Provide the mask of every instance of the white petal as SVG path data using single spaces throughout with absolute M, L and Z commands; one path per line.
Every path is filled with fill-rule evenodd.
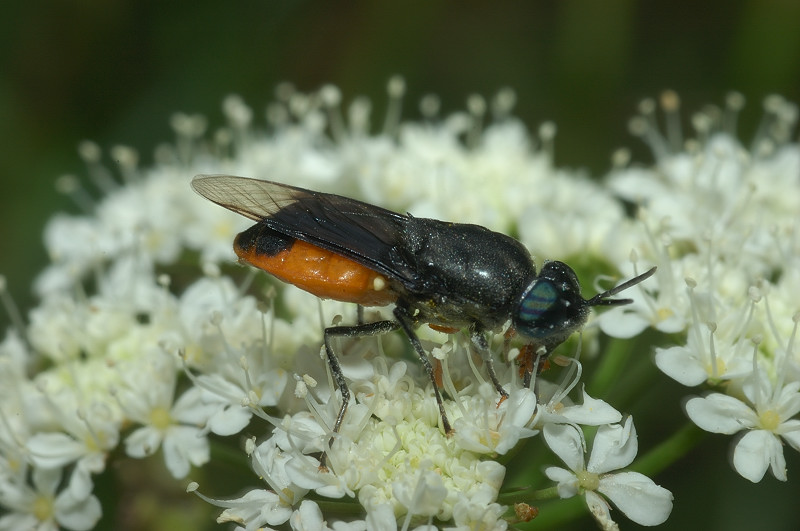
M 515 426 L 523 427 L 528 425 L 535 413 L 537 408 L 537 398 L 535 393 L 530 389 L 523 388 L 512 392 L 509 398 L 504 420 L 504 425 L 511 424 Z
M 149 426 L 144 426 L 131 433 L 125 440 L 126 453 L 131 457 L 138 458 L 142 458 L 153 454 L 160 446 L 163 434 L 159 431 Z
M 292 457 L 286 462 L 285 471 L 288 479 L 295 485 L 303 489 L 314 490 L 320 495 L 331 498 L 339 498 L 352 494 L 340 476 L 334 473 L 320 473 L 317 460 L 305 455 Z M 329 453 L 329 465 L 333 465 L 334 456 Z
M 83 531 L 92 529 L 100 518 L 102 513 L 101 505 L 98 499 L 94 496 L 90 496 L 83 499 L 76 499 L 70 495 L 69 491 L 67 490 L 56 498 L 55 505 L 55 517 L 59 524 L 66 528 L 77 531 Z
M 796 420 L 792 419 L 782 423 L 776 432 L 793 448 L 798 451 L 800 451 L 800 420 Z
M 594 399 L 583 390 L 583 404 L 579 406 L 569 406 L 562 409 L 561 414 L 571 421 L 578 424 L 595 426 L 605 424 L 612 424 L 618 422 L 622 419 L 622 415 L 605 401 L 598 399 Z
M 546 476 L 553 481 L 557 481 L 557 487 L 558 493 L 561 498 L 569 498 L 575 496 L 578 491 L 578 481 L 576 475 L 572 472 L 559 467 L 547 467 L 545 471 Z
M 373 528 L 368 528 L 366 522 L 363 520 L 357 520 L 352 522 L 336 521 L 331 523 L 330 528 L 334 531 L 366 531 Z M 436 531 L 436 529 L 431 527 L 429 531 Z M 413 531 L 420 531 L 420 528 L 417 528 Z M 427 531 L 425 528 L 421 531 Z
M 733 434 L 743 429 L 755 426 L 756 420 L 754 411 L 744 403 L 735 398 L 718 393 L 714 393 L 704 398 L 692 398 L 686 404 L 686 413 L 697 426 L 704 430 L 715 433 Z
M 594 440 L 592 450 L 587 470 L 591 472 L 600 474 L 628 466 L 634 459 L 638 451 L 638 441 L 632 418 L 628 417 L 623 425 L 616 424 L 603 426 L 599 428 Z
M 82 466 L 83 460 L 81 460 L 73 470 L 68 483 L 68 488 L 74 498 L 83 500 L 91 495 L 94 486 L 93 483 L 90 470 L 86 466 Z
M 36 466 L 44 468 L 58 468 L 66 465 L 78 459 L 87 452 L 86 447 L 71 437 L 63 433 L 37 433 L 28 440 L 27 446 L 30 451 L 31 458 Z
M 618 531 L 619 527 L 611 518 L 610 513 L 610 508 L 608 504 L 603 498 L 592 491 L 587 491 L 585 495 L 586 502 L 591 514 L 595 519 L 601 529 L 605 531 Z
M 625 472 L 614 474 L 601 478 L 598 491 L 606 496 L 631 520 L 639 524 L 649 526 L 658 525 L 666 521 L 671 512 L 673 496 L 670 491 L 655 484 L 650 478 L 635 472 Z
M 328 529 L 319 506 L 315 502 L 308 500 L 303 500 L 297 510 L 295 510 L 290 519 L 290 524 L 293 530 L 298 531 L 323 531 Z
M 636 336 L 649 327 L 651 323 L 639 313 L 633 311 L 613 310 L 602 313 L 597 319 L 601 330 L 606 334 L 612 337 L 619 338 L 630 338 Z
M 577 428 L 571 425 L 557 424 L 546 424 L 542 431 L 545 441 L 549 448 L 573 471 L 580 471 L 584 470 L 584 453 L 583 442 Z
M 14 512 L 0 516 L 0 529 L 4 530 L 31 529 L 48 531 L 48 527 L 31 514 Z M 50 525 L 50 529 L 57 527 L 53 524 Z
M 398 502 L 405 506 L 409 511 L 416 515 L 429 516 L 435 516 L 441 509 L 442 503 L 446 499 L 448 492 L 440 475 L 433 471 L 420 471 L 417 477 L 412 476 L 392 483 L 392 492 Z
M 286 505 L 274 492 L 261 489 L 252 489 L 239 498 L 227 500 L 219 505 L 228 507 L 217 517 L 217 523 L 224 523 L 229 522 L 242 524 L 252 527 L 261 525 L 265 522 L 270 525 L 279 525 L 285 523 L 291 515 L 292 511 L 291 507 Z
M 475 469 L 478 475 L 481 479 L 481 483 L 490 487 L 495 491 L 499 491 L 502 487 L 506 472 L 506 467 L 495 461 L 488 460 L 484 461 L 480 461 L 475 465 Z
M 207 404 L 202 400 L 203 390 L 198 387 L 192 387 L 182 394 L 173 405 L 170 413 L 174 421 L 187 424 L 202 425 L 206 422 L 211 414 L 216 411 L 217 407 L 215 404 Z
M 250 409 L 237 405 L 230 405 L 219 410 L 209 418 L 208 427 L 212 432 L 218 435 L 226 436 L 235 434 L 241 431 L 244 427 L 248 425 L 253 413 Z
M 59 468 L 35 468 L 32 473 L 32 479 L 37 491 L 44 494 L 53 495 L 61 482 L 62 476 L 62 470 Z
M 800 382 L 793 382 L 784 386 L 781 390 L 779 400 L 779 413 L 782 418 L 790 418 L 800 412 L 800 393 L 798 393 L 798 389 L 800 386 Z
M 166 466 L 175 479 L 184 478 L 189 472 L 191 464 L 197 466 L 204 464 L 210 459 L 210 453 L 208 439 L 200 435 L 200 429 L 185 426 L 175 426 L 170 428 L 168 436 L 164 440 L 163 447 Z
M 753 482 L 759 482 L 763 477 L 767 469 L 771 464 L 773 473 L 777 479 L 786 480 L 785 462 L 781 445 L 777 437 L 770 432 L 763 430 L 752 430 L 744 435 L 735 446 L 733 460 L 734 467 L 740 475 Z
M 699 363 L 695 355 L 685 347 L 677 346 L 666 349 L 658 349 L 655 358 L 655 362 L 658 368 L 668 376 L 682 384 L 691 387 L 699 385 L 708 379 L 708 374 L 704 367 Z
M 387 503 L 383 503 L 369 510 L 367 514 L 366 521 L 368 529 L 376 531 L 397 531 L 397 522 L 391 505 Z

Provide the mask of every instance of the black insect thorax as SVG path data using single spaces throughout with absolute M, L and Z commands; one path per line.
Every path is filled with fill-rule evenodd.
M 404 253 L 403 259 L 413 265 L 413 278 L 403 286 L 405 293 L 401 300 L 412 311 L 418 311 L 417 318 L 421 321 L 457 327 L 477 325 L 486 330 L 496 329 L 506 322 L 524 290 L 535 278 L 536 272 L 531 256 L 525 247 L 515 239 L 477 225 L 449 223 L 431 219 L 411 218 L 408 222 L 405 234 L 405 246 L 397 251 Z

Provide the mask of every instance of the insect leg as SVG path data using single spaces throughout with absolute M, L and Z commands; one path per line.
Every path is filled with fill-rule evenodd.
M 526 389 L 531 387 L 533 373 L 536 371 L 537 377 L 543 368 L 537 365 L 538 359 L 536 355 L 537 350 L 535 343 L 529 343 L 522 346 L 518 358 L 520 366 L 520 371 L 523 378 L 523 385 Z
M 433 368 L 426 352 L 423 348 L 418 337 L 414 331 L 411 317 L 399 306 L 394 309 L 394 314 L 398 324 L 404 330 L 410 341 L 429 377 L 432 383 L 435 396 L 440 413 L 445 434 L 450 435 L 453 431 L 446 414 L 441 396 L 436 380 Z
M 487 341 L 485 335 L 482 331 L 476 329 L 471 331 L 471 338 L 473 346 L 476 348 L 486 365 L 489 376 L 495 388 L 502 398 L 501 401 L 507 399 L 509 395 L 501 385 L 496 375 L 494 368 L 494 361 Z
M 334 434 L 339 432 L 347 409 L 350 397 L 350 391 L 347 385 L 337 357 L 331 345 L 331 337 L 358 337 L 380 335 L 396 330 L 400 327 L 397 322 L 389 320 L 380 321 L 352 326 L 339 326 L 329 327 L 324 330 L 324 343 L 328 363 L 335 382 L 342 395 L 342 405 L 337 416 L 333 429 Z M 325 469 L 326 456 L 324 453 L 320 460 L 320 468 Z M 332 446 L 334 438 L 331 437 L 328 447 Z

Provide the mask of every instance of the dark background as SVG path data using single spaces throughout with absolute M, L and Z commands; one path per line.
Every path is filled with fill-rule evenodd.
M 55 193 L 54 178 L 67 173 L 82 175 L 83 165 L 75 151 L 79 140 L 94 139 L 105 149 L 121 143 L 136 147 L 147 166 L 153 147 L 174 137 L 167 120 L 176 111 L 207 114 L 213 127 L 221 124 L 220 100 L 229 93 L 240 93 L 260 117 L 276 83 L 289 80 L 304 91 L 335 82 L 347 101 L 360 93 L 371 97 L 378 116 L 385 101 L 385 84 L 392 74 L 403 74 L 408 88 L 404 117 L 416 117 L 418 97 L 431 92 L 440 94 L 445 112 L 463 108 L 466 97 L 474 92 L 490 96 L 503 86 L 515 88 L 519 100 L 515 112 L 533 130 L 545 119 L 557 122 L 556 164 L 586 169 L 599 177 L 608 167 L 612 149 L 631 145 L 639 162 L 650 162 L 650 155 L 627 131 L 627 122 L 642 97 L 657 96 L 665 87 L 679 91 L 686 117 L 707 103 L 721 104 L 727 91 L 740 90 L 749 101 L 739 128 L 746 137 L 761 116 L 761 99 L 776 92 L 796 102 L 800 99 L 800 3 L 795 0 L 631 1 L 590 0 L 493 2 L 424 0 L 339 2 L 305 1 L 180 2 L 85 0 L 81 1 L 5 2 L 0 28 L 0 268 L 22 311 L 34 304 L 30 281 L 46 262 L 40 236 L 46 220 L 57 210 L 76 211 L 70 200 Z M 757 524 L 775 529 L 794 529 L 798 526 L 797 486 L 768 479 L 756 487 L 732 473 L 726 459 L 729 437 L 713 436 L 679 468 L 657 479 L 677 495 L 674 514 L 664 529 L 745 529 Z M 790 481 L 800 474 L 796 453 L 788 449 Z M 4 328 L 9 318 L 0 311 L 0 324 Z

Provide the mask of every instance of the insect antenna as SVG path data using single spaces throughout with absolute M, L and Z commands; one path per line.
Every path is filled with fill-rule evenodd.
M 613 306 L 629 304 L 634 301 L 631 299 L 608 299 L 611 297 L 635 285 L 640 283 L 653 275 L 657 268 L 655 266 L 647 271 L 611 289 L 596 295 L 590 299 L 586 300 L 586 306 Z

